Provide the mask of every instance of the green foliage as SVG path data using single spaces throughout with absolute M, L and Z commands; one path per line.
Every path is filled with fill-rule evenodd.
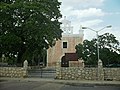
M 11 58 L 16 56 L 17 62 L 17 63 L 21 63 L 26 59 L 32 59 L 36 53 L 41 55 L 43 48 L 49 49 L 49 46 L 53 46 L 53 41 L 56 40 L 60 39 L 61 37 L 62 30 L 60 29 L 60 25 L 61 23 L 57 20 L 62 17 L 61 16 L 59 9 L 61 3 L 56 0 L 0 0 L 0 57 L 3 54 L 7 57 Z M 48 42 L 48 43 L 45 42 L 45 38 Z
M 99 36 L 99 46 L 100 58 L 103 62 L 103 65 L 106 65 L 114 63 L 120 63 L 120 55 L 119 42 L 113 34 L 106 33 L 104 34 Z M 86 64 L 91 65 L 97 65 L 97 46 L 96 42 L 97 44 L 97 39 L 92 39 L 91 41 L 85 40 L 84 39 L 83 44 L 80 44 L 76 45 L 76 51 L 78 55 L 79 58 L 83 58 L 84 59 Z

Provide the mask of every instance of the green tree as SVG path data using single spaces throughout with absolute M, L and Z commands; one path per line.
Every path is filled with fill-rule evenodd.
M 99 42 L 100 46 L 99 44 L 100 50 L 101 59 L 103 60 L 103 64 L 106 65 L 112 63 L 120 63 L 120 56 L 119 58 L 120 54 L 120 50 L 119 47 L 120 43 L 119 42 L 113 34 L 106 33 L 103 35 L 99 36 L 99 40 L 100 44 Z
M 119 42 L 113 34 L 106 33 L 104 34 L 99 36 L 99 44 L 100 58 L 103 62 L 104 66 L 105 65 L 112 63 L 120 63 L 120 55 Z M 97 39 L 92 39 L 91 41 L 87 40 L 85 40 L 84 39 L 83 44 L 80 44 L 76 45 L 76 53 L 77 53 L 79 58 L 83 58 L 84 59 L 86 64 L 91 65 L 97 65 L 97 46 L 96 42 L 97 44 Z
M 3 54 L 10 59 L 16 58 L 17 62 L 17 63 L 21 63 L 26 59 L 31 60 L 34 56 L 42 53 L 43 49 L 44 48 L 48 49 L 49 47 L 50 46 L 54 46 L 53 41 L 60 39 L 61 37 L 62 30 L 60 29 L 60 25 L 61 23 L 57 20 L 62 17 L 59 9 L 61 3 L 56 0 L 0 0 L 0 57 Z

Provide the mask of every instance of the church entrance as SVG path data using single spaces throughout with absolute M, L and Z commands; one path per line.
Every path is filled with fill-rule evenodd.
M 69 67 L 69 61 L 65 59 L 65 57 L 64 55 L 61 59 L 61 67 Z

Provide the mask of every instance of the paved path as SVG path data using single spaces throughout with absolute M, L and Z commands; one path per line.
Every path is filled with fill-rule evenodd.
M 65 86 L 60 89 L 63 90 L 120 90 L 120 87 L 110 86 L 95 86 L 97 85 L 91 86 L 71 86 L 67 85 L 69 86 Z
M 47 79 L 31 78 L 25 78 L 27 79 L 20 78 L 22 79 L 18 78 L 0 78 L 0 90 L 120 90 L 120 81 L 116 82 L 117 81 L 110 81 L 106 82 L 100 81 L 79 81 L 65 80 L 61 80 Z
M 120 85 L 120 81 L 87 81 L 73 80 L 61 80 L 51 79 L 45 78 L 47 79 L 43 78 L 12 78 L 0 77 L 0 80 L 7 80 L 8 81 L 12 80 L 16 81 L 14 80 L 19 81 L 37 81 L 44 82 L 44 81 L 48 82 L 52 83 L 50 82 L 58 83 L 71 84 L 90 84 L 103 85 Z
M 4 81 L 0 83 L 0 90 L 60 90 L 60 88 L 64 86 L 63 84 L 59 84 L 53 83 L 43 82 L 29 81 L 30 82 L 26 81 Z

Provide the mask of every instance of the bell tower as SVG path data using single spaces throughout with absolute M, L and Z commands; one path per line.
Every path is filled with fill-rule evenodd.
M 67 20 L 66 21 L 66 16 L 64 16 L 64 20 L 63 18 L 61 28 L 63 30 L 63 34 L 73 34 L 73 26 L 71 26 L 71 21 Z

